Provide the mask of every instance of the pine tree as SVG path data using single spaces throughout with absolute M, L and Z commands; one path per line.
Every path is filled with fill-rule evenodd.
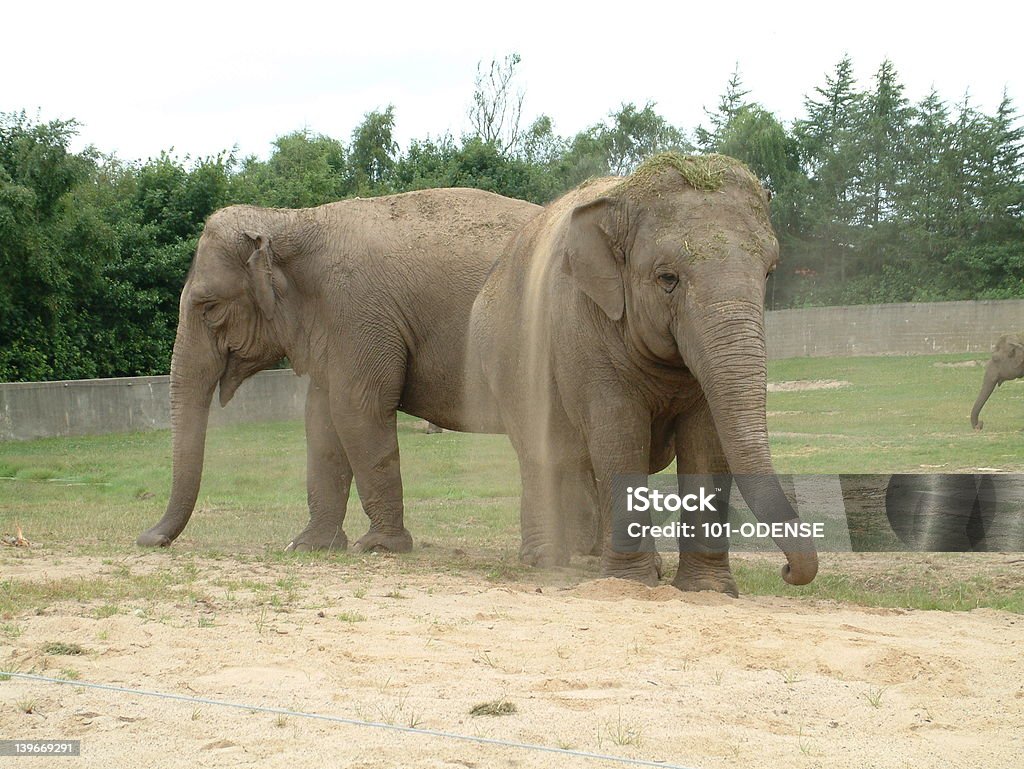
M 731 123 L 744 107 L 750 105 L 744 98 L 751 92 L 743 87 L 738 61 L 727 83 L 725 91 L 720 97 L 718 107 L 715 111 L 704 110 L 711 124 L 710 130 L 700 126 L 695 130 L 695 135 L 698 146 L 705 152 L 718 152 L 723 138 Z
M 840 284 L 845 283 L 850 252 L 856 238 L 857 209 L 853 190 L 854 182 L 859 174 L 859 157 L 856 139 L 856 129 L 862 96 L 855 89 L 852 60 L 846 55 L 837 64 L 833 74 L 827 75 L 825 85 L 814 89 L 819 99 L 807 97 L 804 104 L 807 116 L 793 125 L 803 168 L 808 180 L 805 206 L 806 236 L 812 242 L 799 253 L 805 264 L 802 268 L 819 274 L 824 281 L 834 273 Z

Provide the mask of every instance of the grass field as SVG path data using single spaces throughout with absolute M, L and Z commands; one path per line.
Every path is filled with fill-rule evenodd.
M 1024 471 L 1024 385 L 1009 384 L 995 393 L 984 411 L 985 432 L 972 432 L 967 416 L 981 381 L 983 355 L 893 358 L 799 359 L 771 363 L 770 382 L 834 380 L 850 383 L 835 389 L 812 389 L 769 393 L 769 424 L 777 470 L 782 473 L 893 472 L 959 472 L 985 468 Z M 10 534 L 18 523 L 37 547 L 30 551 L 0 549 L 0 577 L 4 559 L 68 553 L 88 554 L 114 559 L 135 551 L 134 536 L 162 515 L 170 484 L 170 438 L 167 430 L 147 433 L 0 443 L 0 534 Z M 419 420 L 402 418 L 400 433 L 408 524 L 419 546 L 398 568 L 475 572 L 493 580 L 518 580 L 526 573 L 516 562 L 519 482 L 514 456 L 504 436 L 424 435 Z M 306 523 L 304 427 L 292 422 L 242 425 L 210 431 L 202 490 L 194 517 L 167 557 L 180 560 L 164 575 L 139 577 L 138 591 L 160 588 L 161 580 L 185 568 L 191 556 L 298 561 L 330 558 L 350 563 L 369 556 L 284 555 L 280 550 Z M 737 559 L 741 591 L 758 594 L 785 593 L 877 605 L 959 609 L 987 606 L 1024 612 L 1019 567 L 996 560 L 977 570 L 978 555 L 876 556 L 869 569 L 862 555 L 831 556 L 837 568 L 825 569 L 813 585 L 796 590 L 782 586 L 777 578 L 778 557 Z M 549 580 L 569 582 L 597 574 L 594 561 L 585 559 L 571 570 L 548 575 Z M 1 582 L 0 609 L 26 599 L 46 603 L 46 588 L 38 596 L 13 595 L 14 585 Z M 353 540 L 365 530 L 365 517 L 353 502 L 346 529 Z M 120 589 L 96 584 L 95 591 Z M 53 594 L 69 586 L 54 585 Z

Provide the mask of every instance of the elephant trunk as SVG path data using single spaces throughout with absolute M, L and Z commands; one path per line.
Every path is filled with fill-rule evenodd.
M 694 327 L 701 330 L 694 333 L 681 328 L 678 332 L 684 357 L 703 389 L 730 469 L 745 500 L 756 517 L 762 522 L 777 523 L 799 521 L 798 515 L 785 495 L 771 463 L 766 416 L 766 358 L 762 306 L 746 299 L 717 302 L 706 309 Z M 801 585 L 814 580 L 818 566 L 816 549 L 811 538 L 776 537 L 775 541 L 786 556 L 788 562 L 782 571 L 782 577 L 788 584 Z
M 993 392 L 995 388 L 1000 382 L 997 374 L 993 369 L 990 363 L 986 369 L 985 375 L 981 389 L 972 409 L 971 416 L 971 421 L 972 427 L 976 430 L 981 430 L 983 427 L 983 423 L 979 418 L 981 410 Z
M 210 405 L 214 391 L 226 365 L 226 357 L 221 354 L 207 331 L 183 309 L 174 346 L 170 377 L 170 408 L 172 435 L 172 488 L 165 514 L 158 523 L 138 536 L 137 543 L 144 546 L 168 546 L 181 532 L 189 521 L 197 499 L 201 478 Z

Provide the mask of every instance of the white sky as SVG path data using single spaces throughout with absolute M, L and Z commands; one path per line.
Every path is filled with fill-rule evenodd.
M 269 155 L 274 137 L 305 127 L 346 141 L 366 111 L 395 104 L 398 142 L 465 131 L 476 65 L 517 50 L 522 57 L 519 80 L 526 93 L 524 123 L 543 112 L 552 116 L 558 133 L 568 135 L 596 122 L 621 103 L 654 101 L 668 121 L 689 131 L 704 119 L 703 106 L 713 107 L 737 61 L 750 97 L 788 121 L 801 114 L 802 100 L 848 51 L 861 84 L 867 84 L 884 56 L 892 59 L 913 101 L 935 85 L 948 102 L 957 102 L 968 87 L 977 105 L 992 111 L 1005 88 L 1024 110 L 1024 58 L 1019 54 L 1024 2 L 914 3 L 869 1 L 854 3 L 651 2 L 647 0 L 575 3 L 536 0 L 456 2 L 311 2 L 304 0 L 247 3 L 185 0 L 171 4 L 82 2 L 19 2 L 3 8 L 0 41 L 0 111 L 39 111 L 41 119 L 75 118 L 83 124 L 76 149 L 89 143 L 125 159 L 146 158 L 172 146 L 179 155 L 201 156 L 238 146 L 241 154 Z

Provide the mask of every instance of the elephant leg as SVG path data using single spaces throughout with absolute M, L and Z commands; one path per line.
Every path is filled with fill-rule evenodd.
M 588 555 L 601 555 L 603 539 L 603 531 L 600 519 L 593 476 L 588 463 L 582 461 L 552 466 L 534 462 L 521 463 L 523 490 L 521 509 L 521 528 L 523 535 L 519 559 L 524 563 L 539 566 L 567 565 L 572 553 Z
M 658 585 L 660 577 L 660 559 L 656 553 L 618 550 L 613 546 L 613 520 L 614 482 L 617 475 L 646 476 L 650 463 L 650 415 L 640 405 L 624 400 L 611 399 L 606 397 L 601 402 L 600 412 L 592 415 L 587 424 L 587 444 L 596 485 L 599 515 L 602 531 L 602 572 L 604 576 L 635 580 L 650 586 Z
M 329 398 L 326 391 L 311 381 L 308 389 L 305 412 L 305 423 L 307 443 L 307 496 L 310 518 L 306 528 L 293 538 L 286 549 L 290 551 L 333 550 L 345 550 L 348 543 L 343 527 L 353 474 L 347 457 L 331 418 Z
M 729 468 L 707 403 L 702 400 L 693 410 L 678 418 L 676 430 L 677 471 L 680 475 L 680 494 L 684 493 L 682 476 L 704 476 L 692 479 L 695 485 L 716 485 L 724 490 L 716 494 L 718 513 L 682 512 L 682 522 L 699 527 L 701 523 L 714 521 L 727 522 L 729 483 L 724 477 L 716 484 L 715 477 L 728 474 Z M 729 561 L 728 539 L 711 542 L 680 541 L 679 566 L 672 584 L 682 591 L 715 591 L 738 597 L 738 589 L 732 574 Z
M 397 427 L 397 408 L 404 370 L 403 366 L 379 367 L 371 388 L 358 381 L 340 382 L 337 388 L 332 381 L 330 397 L 331 416 L 351 468 L 362 505 L 370 521 L 370 530 L 354 544 L 353 549 L 358 552 L 381 550 L 393 552 L 409 552 L 413 545 L 412 535 L 404 528 L 404 510 Z
M 599 513 L 596 488 L 592 472 L 588 462 L 582 462 L 566 471 L 561 480 L 560 489 L 560 508 L 562 520 L 566 529 L 565 536 L 574 554 L 599 556 L 602 552 L 603 540 L 603 530 Z
M 568 565 L 569 553 L 565 536 L 565 526 L 561 519 L 559 479 L 548 462 L 538 460 L 529 453 L 519 453 L 522 488 L 520 512 L 521 526 L 521 542 L 519 558 L 522 563 L 543 568 Z

